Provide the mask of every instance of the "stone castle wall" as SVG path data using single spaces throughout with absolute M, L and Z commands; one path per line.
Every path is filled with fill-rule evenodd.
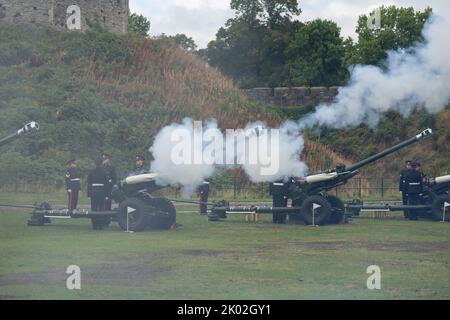
M 280 87 L 276 88 L 261 88 L 243 89 L 244 92 L 250 99 L 281 107 L 307 105 L 311 104 L 316 105 L 325 102 L 332 102 L 338 94 L 339 87 L 290 87 L 292 88 L 284 87 Z
M 78 5 L 81 11 L 81 30 L 86 30 L 92 24 L 99 24 L 116 33 L 122 34 L 127 33 L 129 8 L 129 0 L 0 0 L 0 22 L 5 22 L 15 24 L 39 25 L 44 26 L 51 26 L 61 30 L 67 30 L 67 19 L 71 16 L 67 12 L 67 8 L 72 5 Z

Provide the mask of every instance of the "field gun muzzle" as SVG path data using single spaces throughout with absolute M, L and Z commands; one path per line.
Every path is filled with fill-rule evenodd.
M 330 169 L 318 174 L 308 176 L 299 181 L 299 184 L 304 186 L 301 189 L 308 194 L 312 194 L 323 191 L 328 191 L 347 182 L 351 178 L 359 174 L 359 169 L 387 156 L 401 149 L 411 145 L 433 134 L 433 129 L 427 129 L 409 139 L 361 161 L 349 166 L 338 164 L 336 168 Z
M 39 127 L 38 123 L 33 121 L 27 124 L 15 132 L 6 137 L 2 139 L 0 139 L 0 146 L 1 146 L 13 141 L 19 137 L 32 132 L 40 130 L 39 129 Z
M 399 144 L 385 150 L 368 158 L 350 166 L 345 168 L 346 171 L 354 171 L 359 169 L 365 166 L 389 155 L 399 150 L 415 143 L 423 139 L 432 135 L 434 130 L 428 128 L 417 135 Z

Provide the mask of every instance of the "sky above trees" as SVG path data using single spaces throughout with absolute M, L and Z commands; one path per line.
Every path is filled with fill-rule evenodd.
M 203 48 L 214 38 L 217 31 L 230 18 L 234 17 L 234 12 L 230 7 L 230 0 L 130 0 L 130 11 L 146 16 L 151 22 L 150 35 L 157 35 L 164 33 L 168 35 L 183 33 L 195 40 L 199 48 Z M 302 10 L 299 20 L 304 21 L 312 20 L 317 18 L 334 20 L 340 26 L 344 37 L 350 36 L 355 37 L 355 30 L 359 16 L 370 12 L 381 5 L 412 6 L 417 10 L 424 10 L 427 6 L 431 6 L 435 13 L 450 12 L 450 2 L 445 0 L 358 0 L 300 0 L 299 3 Z

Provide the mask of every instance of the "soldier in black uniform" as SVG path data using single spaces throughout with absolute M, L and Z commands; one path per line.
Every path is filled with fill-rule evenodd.
M 277 181 L 270 184 L 269 189 L 270 195 L 272 195 L 273 201 L 273 207 L 287 207 L 287 201 L 288 199 L 287 194 L 288 184 L 281 180 Z M 273 213 L 273 223 L 278 224 L 284 224 L 286 220 L 286 214 L 284 213 Z
M 405 161 L 405 169 L 401 171 L 400 175 L 399 186 L 399 190 L 402 194 L 402 201 L 403 205 L 407 205 L 407 193 L 405 183 L 405 173 L 409 170 L 411 169 L 411 162 L 413 161 L 407 160 L 409 161 Z M 404 216 L 407 220 L 408 216 L 408 210 L 404 210 Z
M 100 158 L 96 160 L 96 168 L 91 171 L 88 176 L 87 181 L 87 194 L 91 199 L 91 207 L 92 211 L 105 211 L 106 198 L 107 194 L 107 186 L 109 178 L 108 175 L 102 165 L 102 159 Z M 92 222 L 93 229 L 101 229 L 109 224 L 110 218 L 99 217 L 91 218 Z
M 136 155 L 135 160 L 135 167 L 133 171 L 129 172 L 127 176 L 129 177 L 131 176 L 135 176 L 148 173 L 148 170 L 144 167 L 145 161 L 145 160 L 144 156 L 140 155 Z
M 420 195 L 422 192 L 422 177 L 421 173 L 417 171 L 417 162 L 412 161 L 411 165 L 411 169 L 405 172 L 404 176 L 405 186 L 407 194 L 408 201 L 408 205 L 419 205 L 421 200 Z M 414 209 L 410 209 L 408 212 L 408 216 L 410 220 L 418 220 L 418 212 Z
M 418 162 L 417 161 L 417 165 L 416 169 L 421 175 L 422 179 L 422 183 L 424 184 L 428 183 L 429 179 L 428 175 L 422 171 L 422 168 L 420 163 Z
M 199 186 L 198 191 L 198 193 L 200 197 L 200 208 L 199 215 L 207 215 L 207 206 L 206 202 L 208 201 L 209 193 L 210 182 L 206 180 Z
M 79 191 L 81 190 L 81 175 L 76 163 L 76 159 L 72 159 L 68 161 L 68 167 L 65 176 L 66 189 L 68 193 L 68 209 L 73 210 L 77 209 Z
M 117 181 L 117 176 L 115 168 L 111 165 L 110 164 L 110 160 L 111 158 L 109 154 L 103 153 L 101 157 L 102 159 L 102 165 L 108 177 L 108 180 L 106 185 L 106 189 L 105 210 L 109 212 L 112 208 L 112 198 L 111 193 L 112 195 L 113 186 L 116 185 Z

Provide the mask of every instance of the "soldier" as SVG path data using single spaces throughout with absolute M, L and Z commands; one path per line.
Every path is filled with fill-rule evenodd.
M 417 162 L 412 161 L 411 165 L 411 169 L 404 173 L 404 178 L 406 191 L 407 193 L 408 205 L 420 205 L 420 195 L 422 192 L 422 178 L 421 174 L 417 170 Z M 408 212 L 408 216 L 410 220 L 418 220 L 418 212 L 414 209 L 410 209 Z
M 269 189 L 270 195 L 272 195 L 273 201 L 273 207 L 287 207 L 287 190 L 288 184 L 283 182 L 282 180 L 278 181 L 277 181 L 270 184 Z M 278 224 L 284 224 L 286 219 L 286 214 L 282 213 L 273 213 L 273 223 Z
M 103 153 L 101 157 L 102 159 L 102 165 L 108 177 L 108 181 L 106 185 L 106 189 L 105 210 L 109 212 L 112 208 L 112 198 L 111 193 L 112 195 L 113 186 L 116 185 L 117 181 L 117 176 L 116 171 L 114 167 L 110 165 L 110 160 L 111 158 L 109 154 Z
M 88 176 L 87 181 L 87 194 L 91 199 L 91 207 L 92 211 L 105 211 L 106 196 L 107 194 L 108 175 L 104 169 L 102 165 L 102 159 L 100 158 L 96 160 L 96 168 L 91 171 Z M 109 224 L 111 218 L 96 217 L 91 219 L 92 221 L 92 225 L 94 229 L 101 229 Z
M 416 170 L 421 174 L 422 179 L 422 183 L 424 184 L 428 183 L 429 178 L 427 174 L 425 174 L 422 170 L 421 164 L 418 162 L 417 161 L 417 166 Z
M 68 161 L 68 167 L 65 176 L 66 189 L 68 193 L 68 209 L 73 210 L 77 209 L 79 191 L 81 190 L 81 175 L 76 163 L 76 159 L 72 159 Z
M 201 185 L 200 185 L 198 189 L 198 193 L 200 197 L 200 208 L 199 215 L 207 215 L 207 203 L 209 195 L 209 192 L 210 182 L 206 180 L 205 179 Z
M 148 173 L 148 170 L 144 167 L 145 159 L 142 155 L 137 155 L 135 158 L 135 168 L 133 171 L 129 172 L 128 176 L 134 176 L 143 174 Z
M 401 171 L 400 176 L 399 186 L 399 190 L 402 194 L 402 201 L 403 205 L 407 205 L 407 194 L 405 184 L 405 173 L 409 170 L 411 169 L 411 162 L 413 161 L 408 160 L 406 161 L 405 162 L 405 169 Z M 408 210 L 404 210 L 404 216 L 406 220 L 408 217 Z

